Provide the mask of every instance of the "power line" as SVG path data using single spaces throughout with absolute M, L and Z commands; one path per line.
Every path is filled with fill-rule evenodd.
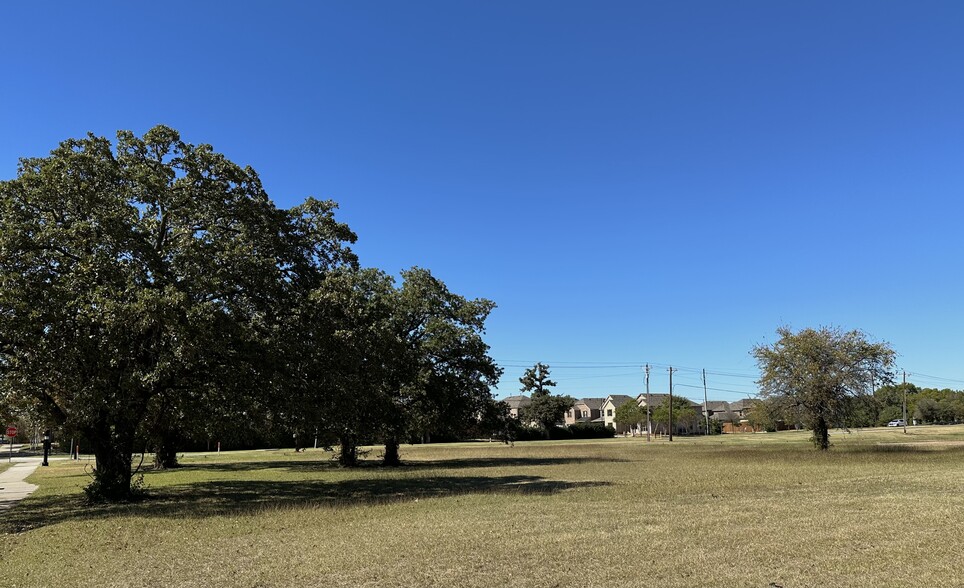
M 964 380 L 940 377 L 936 376 L 932 376 L 918 372 L 913 372 L 913 374 L 908 373 L 908 375 L 912 375 L 916 378 L 921 378 L 934 380 L 946 382 L 959 383 L 964 384 Z
M 568 377 L 560 378 L 556 378 L 557 381 L 564 382 L 579 380 L 607 378 L 634 376 L 638 375 L 638 372 L 632 372 L 630 373 L 608 374 L 585 376 Z
M 610 362 L 588 361 L 540 361 L 554 369 L 594 369 L 617 368 L 633 368 L 640 369 L 647 364 L 654 368 L 668 369 L 671 365 L 654 362 L 628 362 L 614 361 Z M 724 369 L 706 368 L 706 374 L 725 377 L 756 378 L 760 375 L 734 370 Z M 517 359 L 495 359 L 496 363 L 504 367 L 521 368 L 528 368 L 541 362 Z M 702 374 L 704 368 L 678 367 L 673 366 L 674 371 L 691 372 L 695 374 Z
M 643 369 L 644 365 L 649 365 L 651 369 L 668 369 L 671 365 L 655 362 L 601 361 L 541 361 L 556 370 L 578 370 Z M 704 374 L 721 378 L 758 379 L 760 374 L 725 368 L 706 368 Z M 701 381 L 705 369 L 684 366 L 672 365 L 674 373 L 681 372 L 677 379 L 687 380 L 687 376 L 693 376 L 695 381 Z M 964 379 L 931 375 L 914 371 L 913 375 L 916 380 L 927 380 L 941 383 L 964 384 Z M 501 367 L 513 369 L 522 369 L 531 367 L 540 362 L 518 359 L 495 360 Z M 637 372 L 617 374 L 603 374 L 561 378 L 560 381 L 568 381 L 606 378 L 629 377 Z M 707 389 L 719 392 L 757 396 L 756 392 L 707 387 Z M 675 385 L 691 388 L 699 388 L 703 386 L 684 384 L 677 381 Z M 625 389 L 633 386 L 618 386 Z M 731 384 L 739 386 L 735 381 Z

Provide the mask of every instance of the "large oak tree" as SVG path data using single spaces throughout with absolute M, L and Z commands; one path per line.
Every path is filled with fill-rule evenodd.
M 107 139 L 93 136 L 65 141 L 47 157 L 22 159 L 16 179 L 0 183 L 0 395 L 29 399 L 60 425 L 83 433 L 91 441 L 96 459 L 95 478 L 87 492 L 93 499 L 122 500 L 131 497 L 131 457 L 138 431 L 163 436 L 188 411 L 276 393 L 284 346 L 278 327 L 291 310 L 291 301 L 317 286 L 329 268 L 355 262 L 345 243 L 355 238 L 346 226 L 333 220 L 334 203 L 311 200 L 291 211 L 278 209 L 268 198 L 254 169 L 239 167 L 207 145 L 185 144 L 174 130 L 159 125 L 141 137 L 119 131 L 115 149 Z

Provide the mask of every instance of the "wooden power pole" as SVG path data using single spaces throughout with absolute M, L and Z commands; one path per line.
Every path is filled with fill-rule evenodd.
M 907 402 L 906 381 L 907 375 L 906 371 L 902 371 L 903 377 L 903 384 L 902 388 L 903 396 L 903 404 L 902 408 L 903 422 L 903 432 L 906 436 L 907 432 Z
M 672 375 L 675 370 L 671 367 L 669 367 L 669 410 L 668 414 L 669 418 L 669 441 L 672 442 L 673 440 L 673 394 Z
M 650 395 L 649 382 L 650 368 L 649 364 L 646 364 L 645 369 L 645 380 L 646 398 L 647 432 L 647 442 L 651 442 L 651 429 L 652 431 L 651 420 Z
M 702 376 L 704 391 L 704 402 L 703 407 L 705 419 L 706 431 L 706 435 L 710 435 L 709 418 L 707 406 L 708 403 L 707 398 L 707 393 L 706 374 L 705 367 L 702 371 Z

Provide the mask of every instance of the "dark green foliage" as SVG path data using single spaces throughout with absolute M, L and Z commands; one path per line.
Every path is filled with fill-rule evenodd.
M 678 396 L 674 396 L 672 401 L 673 411 L 673 421 L 674 433 L 693 428 L 697 426 L 700 417 L 690 401 L 683 397 Z M 668 399 L 651 408 L 651 418 L 652 422 L 664 431 L 669 431 L 669 404 Z
M 514 439 L 514 435 L 519 426 L 518 421 L 511 417 L 509 407 L 507 403 L 490 398 L 484 404 L 476 420 L 467 427 L 463 439 L 479 439 L 492 438 L 505 441 L 510 441 Z
M 172 129 L 158 126 L 141 138 L 119 131 L 115 150 L 107 139 L 92 136 L 64 142 L 47 157 L 22 160 L 17 178 L 0 184 L 0 395 L 29 402 L 56 424 L 90 439 L 97 461 L 91 496 L 113 501 L 131 498 L 131 456 L 138 436 L 156 440 L 171 431 L 192 431 L 219 414 L 258 408 L 265 397 L 273 397 L 281 348 L 273 338 L 294 294 L 318 280 L 328 267 L 354 261 L 341 243 L 355 239 L 347 227 L 333 221 L 333 204 L 310 200 L 293 212 L 277 209 L 267 197 L 254 170 L 235 165 L 206 145 L 187 145 Z
M 553 440 L 610 438 L 615 437 L 615 430 L 611 427 L 601 423 L 581 423 L 565 426 L 554 426 L 547 431 L 540 427 L 519 427 L 515 434 L 514 440 L 519 441 Z
M 631 427 L 641 424 L 645 424 L 647 416 L 646 409 L 640 406 L 636 401 L 631 402 L 627 402 L 616 408 L 614 418 L 615 422 L 620 425 Z
M 551 393 L 550 388 L 556 386 L 556 382 L 549 379 L 550 370 L 548 365 L 539 362 L 531 368 L 527 368 L 523 375 L 519 380 L 522 385 L 521 391 L 530 393 L 532 397 L 548 396 Z
M 390 396 L 390 412 L 384 422 L 384 435 L 388 440 L 402 438 L 412 432 L 428 440 L 433 434 L 459 436 L 476 423 L 486 410 L 493 410 L 491 388 L 497 383 L 502 371 L 488 355 L 489 348 L 483 339 L 485 322 L 496 305 L 487 299 L 468 299 L 450 291 L 444 283 L 425 269 L 413 268 L 402 273 L 403 283 L 394 294 L 392 323 L 395 336 L 403 346 L 396 383 Z
M 461 436 L 493 407 L 490 389 L 501 375 L 481 337 L 493 302 L 457 296 L 425 269 L 403 271 L 401 287 L 380 270 L 361 269 L 347 245 L 356 238 L 346 225 L 334 221 L 335 203 L 310 199 L 287 211 L 273 206 L 253 169 L 239 167 L 207 146 L 186 144 L 172 128 L 155 127 L 142 138 L 120 131 L 115 149 L 107 139 L 95 137 L 65 141 L 46 158 L 22 160 L 18 178 L 0 184 L 0 411 L 79 437 L 96 456 L 95 478 L 88 491 L 92 499 L 125 500 L 134 497 L 131 455 L 136 451 L 156 451 L 156 467 L 176 467 L 179 447 L 217 444 L 253 446 L 321 443 L 341 445 L 343 464 L 356 463 L 359 443 L 386 442 L 385 463 L 398 463 L 398 441 L 410 437 Z
M 569 396 L 551 396 L 550 388 L 557 384 L 549 378 L 549 366 L 538 362 L 532 368 L 528 368 L 519 380 L 522 385 L 521 391 L 530 393 L 530 404 L 520 409 L 520 421 L 538 423 L 546 436 L 551 436 L 555 426 L 562 421 L 566 412 L 574 406 L 576 400 Z
M 615 436 L 615 430 L 610 426 L 600 423 L 578 423 L 567 426 L 573 439 L 584 439 L 607 438 L 611 438 Z

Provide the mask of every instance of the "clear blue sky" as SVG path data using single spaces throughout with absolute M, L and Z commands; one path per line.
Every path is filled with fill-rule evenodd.
M 0 5 L 0 178 L 14 177 L 18 156 L 45 155 L 59 140 L 89 132 L 112 137 L 119 128 L 142 133 L 158 122 L 177 128 L 190 143 L 209 143 L 238 163 L 254 166 L 277 204 L 288 207 L 311 195 L 340 202 L 340 217 L 358 233 L 361 262 L 394 273 L 414 265 L 428 267 L 458 292 L 498 302 L 486 335 L 494 356 L 506 369 L 498 395 L 515 394 L 523 366 L 548 361 L 562 392 L 578 397 L 641 392 L 643 363 L 654 363 L 652 390 L 666 391 L 666 365 L 680 366 L 677 392 L 701 400 L 698 369 L 709 369 L 710 398 L 734 400 L 755 390 L 751 346 L 773 341 L 777 326 L 858 328 L 893 345 L 918 385 L 964 388 L 964 239 L 964 2 L 865 1 L 461 2 L 17 2 Z

